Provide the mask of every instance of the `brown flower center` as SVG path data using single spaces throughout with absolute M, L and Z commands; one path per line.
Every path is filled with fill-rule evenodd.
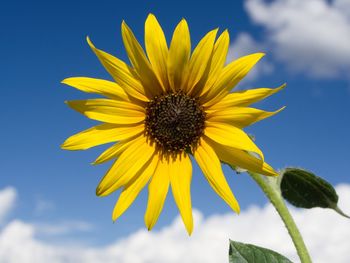
M 146 115 L 145 124 L 147 136 L 156 143 L 160 150 L 164 153 L 176 154 L 186 150 L 191 150 L 191 148 L 196 147 L 200 138 L 203 134 L 205 125 L 205 114 L 197 99 L 180 92 L 178 92 L 154 97 L 148 104 L 146 108 Z

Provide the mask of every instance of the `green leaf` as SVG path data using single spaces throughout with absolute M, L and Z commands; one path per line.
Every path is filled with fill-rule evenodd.
M 304 208 L 315 208 L 313 207 L 329 208 L 333 209 L 342 215 L 349 218 L 349 217 L 342 212 L 337 206 L 338 200 L 338 196 L 335 190 L 332 185 L 325 180 L 308 171 L 302 169 L 294 168 L 286 168 L 282 173 L 282 177 L 280 186 L 282 195 L 288 202 L 297 207 Z
M 293 262 L 278 253 L 268 249 L 260 247 L 250 244 L 246 244 L 230 240 L 229 257 L 229 262 L 232 263 L 291 263 Z

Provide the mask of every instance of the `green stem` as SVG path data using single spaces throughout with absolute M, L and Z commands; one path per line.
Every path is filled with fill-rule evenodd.
M 310 263 L 312 262 L 304 242 L 300 233 L 286 205 L 281 195 L 280 190 L 276 182 L 276 178 L 265 177 L 259 174 L 248 172 L 251 176 L 261 188 L 264 192 L 275 208 L 282 219 L 292 239 L 295 246 L 300 259 L 302 263 Z

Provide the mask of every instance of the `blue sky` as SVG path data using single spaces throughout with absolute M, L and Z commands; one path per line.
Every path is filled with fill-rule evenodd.
M 63 222 L 81 221 L 93 226 L 90 231 L 70 232 L 58 237 L 43 234 L 42 239 L 67 239 L 96 244 L 106 244 L 111 241 L 126 236 L 143 227 L 143 215 L 146 205 L 146 190 L 118 222 L 112 224 L 111 213 L 118 193 L 105 198 L 95 197 L 95 187 L 110 164 L 95 166 L 89 165 L 106 146 L 98 147 L 87 151 L 77 152 L 62 151 L 59 146 L 67 137 L 95 124 L 69 109 L 63 102 L 66 100 L 90 97 L 59 83 L 65 78 L 72 76 L 85 76 L 110 79 L 86 43 L 85 38 L 88 34 L 96 46 L 126 60 L 126 54 L 121 40 L 120 25 L 123 18 L 133 30 L 138 39 L 142 42 L 144 21 L 150 12 L 156 15 L 169 41 L 175 26 L 182 17 L 186 18 L 190 27 L 192 42 L 196 43 L 208 31 L 219 26 L 220 30 L 228 29 L 231 37 L 231 58 L 257 51 L 266 51 L 266 55 L 255 73 L 237 88 L 276 87 L 287 81 L 287 88 L 256 106 L 268 110 L 273 110 L 285 105 L 286 109 L 278 115 L 250 127 L 247 131 L 254 134 L 269 163 L 276 168 L 282 168 L 289 165 L 307 168 L 334 184 L 350 182 L 348 173 L 349 159 L 348 155 L 350 127 L 349 119 L 350 107 L 350 77 L 347 69 L 350 65 L 350 50 L 345 44 L 350 42 L 346 34 L 350 24 L 350 9 L 340 9 L 347 2 L 339 0 L 331 2 L 315 0 L 313 7 L 298 1 L 302 8 L 299 13 L 295 13 L 295 7 L 289 1 L 270 1 L 271 5 L 261 0 L 243 1 L 229 1 L 219 0 L 214 3 L 182 1 L 167 2 L 97 1 L 15 1 L 4 3 L 0 11 L 0 44 L 1 90 L 2 96 L 0 158 L 0 190 L 11 185 L 18 193 L 16 204 L 7 220 L 14 218 L 33 223 L 59 224 Z M 195 166 L 192 187 L 193 206 L 206 216 L 229 212 L 228 206 L 216 196 Z M 263 195 L 246 174 L 236 175 L 226 167 L 225 173 L 243 210 L 252 204 L 264 205 L 266 201 Z M 160 229 L 168 224 L 179 214 L 170 194 L 155 230 Z M 331 15 L 323 22 L 320 32 L 317 13 Z M 308 14 L 309 7 L 316 12 L 314 20 Z M 300 19 L 305 19 L 303 26 L 299 25 Z

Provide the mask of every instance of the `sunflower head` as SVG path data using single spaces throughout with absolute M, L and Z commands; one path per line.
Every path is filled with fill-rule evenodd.
M 262 152 L 243 130 L 247 126 L 273 115 L 280 111 L 268 112 L 247 106 L 269 96 L 282 89 L 285 85 L 275 89 L 264 88 L 242 91 L 231 91 L 235 86 L 262 57 L 262 53 L 251 54 L 233 61 L 225 66 L 226 57 L 229 46 L 229 35 L 227 29 L 217 37 L 218 30 L 215 29 L 206 34 L 192 51 L 189 30 L 186 20 L 182 19 L 175 29 L 169 47 L 163 31 L 154 15 L 150 14 L 145 23 L 145 52 L 124 20 L 121 28 L 124 45 L 130 61 L 130 65 L 115 57 L 95 47 L 88 37 L 88 43 L 114 81 L 82 77 L 65 78 L 64 83 L 85 92 L 101 95 L 105 98 L 69 101 L 68 105 L 89 118 L 102 123 L 70 137 L 63 143 L 62 148 L 69 150 L 82 150 L 106 143 L 114 143 L 97 158 L 94 163 L 98 164 L 113 160 L 113 164 L 102 179 L 96 190 L 97 195 L 104 196 L 123 188 L 113 211 L 112 217 L 114 221 L 125 212 L 143 188 L 147 185 L 149 193 L 144 222 L 149 230 L 154 226 L 161 212 L 170 186 L 188 233 L 192 233 L 193 223 L 190 190 L 192 172 L 191 155 L 198 164 L 209 183 L 217 194 L 235 211 L 239 213 L 239 206 L 222 172 L 221 161 L 236 167 L 269 176 L 277 175 L 273 168 L 266 163 Z

